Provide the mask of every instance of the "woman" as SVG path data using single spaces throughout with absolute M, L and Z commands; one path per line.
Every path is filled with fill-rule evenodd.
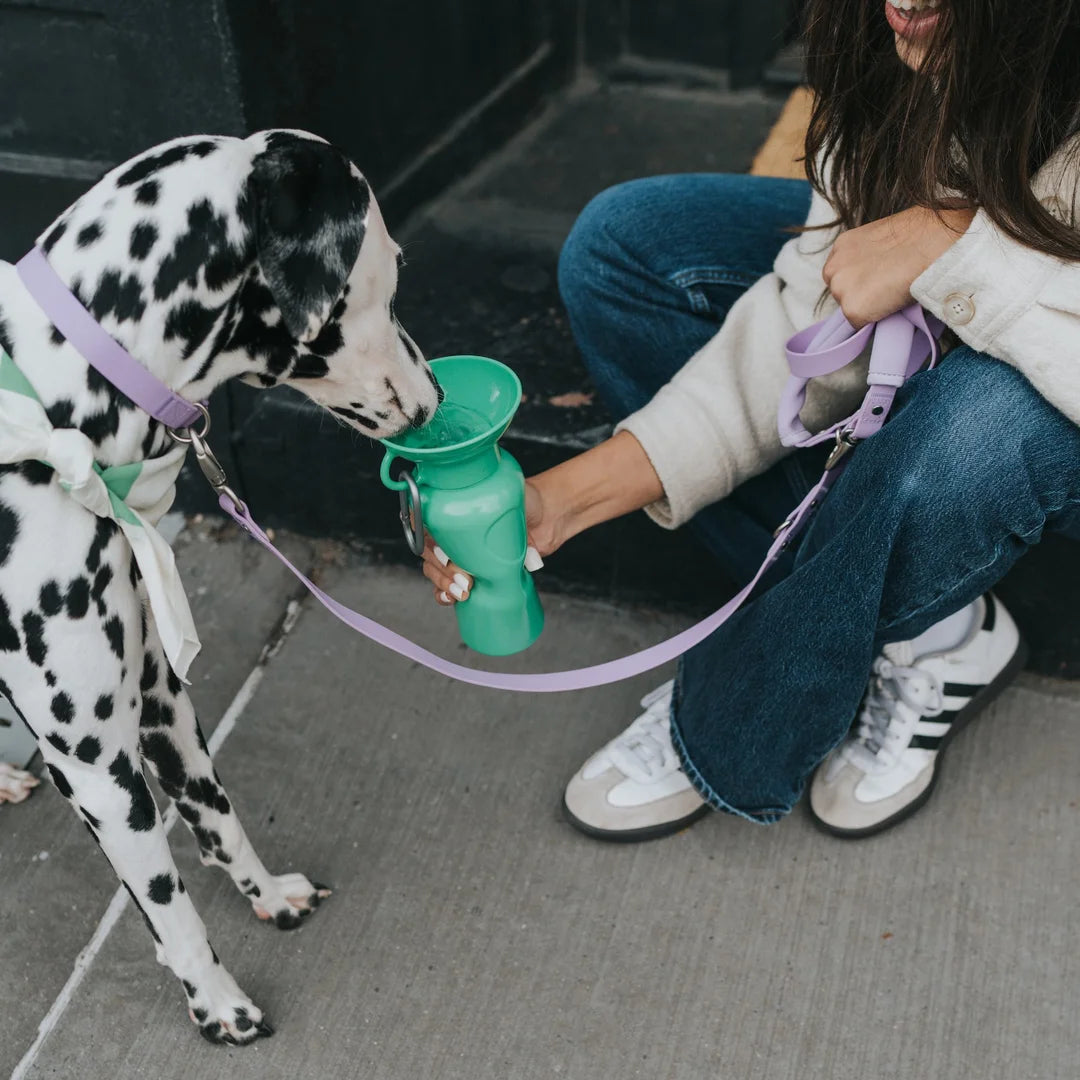
M 768 588 L 682 661 L 678 679 L 645 698 L 643 715 L 586 763 L 565 789 L 570 822 L 604 840 L 646 839 L 675 832 L 714 807 L 763 823 L 790 811 L 812 775 L 810 811 L 839 836 L 861 836 L 891 826 L 918 808 L 929 794 L 950 736 L 1005 686 L 1022 666 L 1024 652 L 1013 620 L 988 590 L 1047 528 L 1080 536 L 1080 137 L 1080 0 L 811 0 L 808 25 L 809 81 L 817 97 L 806 145 L 809 183 L 738 176 L 672 175 L 625 184 L 600 194 L 581 215 L 560 258 L 560 285 L 578 344 L 605 401 L 621 421 L 610 441 L 528 481 L 531 542 L 545 555 L 588 526 L 641 507 L 668 529 L 689 522 L 711 553 L 742 581 L 752 574 L 775 527 L 821 473 L 821 448 L 784 455 L 775 430 L 786 337 L 840 306 L 856 327 L 916 301 L 945 322 L 948 353 L 937 368 L 909 380 L 885 429 L 859 447 L 802 541 Z M 853 410 L 863 375 L 850 369 L 813 386 L 803 418 L 817 428 Z M 442 604 L 468 598 L 456 568 L 429 544 L 424 567 Z

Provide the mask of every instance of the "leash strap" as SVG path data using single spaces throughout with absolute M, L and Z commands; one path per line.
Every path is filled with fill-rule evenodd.
M 35 245 L 16 265 L 16 271 L 31 296 L 55 326 L 93 368 L 143 410 L 171 429 L 190 428 L 204 414 L 200 407 L 182 398 L 154 376 L 136 360 L 100 326 L 52 268 L 42 250 Z
M 848 452 L 860 441 L 875 434 L 885 422 L 899 387 L 926 363 L 931 367 L 938 361 L 937 338 L 943 325 L 914 304 L 856 332 L 840 312 L 791 337 L 786 348 L 791 374 L 781 399 L 777 423 L 784 446 L 807 447 L 835 439 L 835 446 L 820 480 L 777 530 L 766 557 L 751 581 L 724 605 L 703 620 L 662 643 L 612 661 L 567 671 L 519 675 L 471 668 L 447 660 L 335 600 L 302 573 L 277 549 L 228 485 L 226 475 L 201 436 L 191 427 L 201 416 L 208 419 L 205 408 L 180 398 L 133 358 L 101 328 L 50 267 L 42 251 L 36 247 L 16 265 L 20 277 L 38 306 L 93 367 L 149 414 L 174 429 L 189 429 L 181 440 L 195 445 L 197 463 L 214 489 L 224 512 L 268 551 L 282 562 L 323 606 L 346 625 L 384 647 L 445 676 L 476 686 L 522 692 L 557 692 L 584 689 L 623 680 L 674 660 L 710 636 L 744 604 L 766 573 L 807 524 L 846 465 Z M 799 417 L 810 379 L 837 371 L 858 358 L 872 341 L 867 393 L 858 412 L 814 435 L 807 431 Z

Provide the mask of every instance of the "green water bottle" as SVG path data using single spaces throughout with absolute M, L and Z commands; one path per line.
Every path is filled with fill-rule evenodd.
M 521 385 L 514 371 L 497 361 L 479 356 L 449 356 L 431 361 L 431 367 L 444 392 L 444 402 L 426 427 L 382 440 L 387 449 L 379 473 L 384 484 L 401 494 L 403 525 L 415 553 L 421 554 L 425 527 L 453 563 L 468 570 L 475 582 L 467 600 L 454 605 L 462 640 L 471 648 L 486 655 L 509 655 L 523 650 L 534 642 L 543 629 L 544 614 L 530 574 L 524 567 L 527 546 L 524 474 L 515 459 L 497 444 L 521 403 Z M 389 468 L 396 457 L 415 463 L 413 469 L 394 480 Z

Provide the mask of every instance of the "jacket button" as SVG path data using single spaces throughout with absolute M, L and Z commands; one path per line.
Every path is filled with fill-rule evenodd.
M 973 319 L 975 314 L 975 305 L 969 297 L 959 293 L 951 293 L 944 299 L 944 318 L 949 325 L 960 326 L 965 325 Z

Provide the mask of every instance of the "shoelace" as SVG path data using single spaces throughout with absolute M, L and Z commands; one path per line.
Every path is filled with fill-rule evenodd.
M 842 753 L 847 757 L 864 753 L 881 764 L 892 765 L 909 743 L 911 732 L 902 728 L 912 728 L 919 717 L 939 716 L 944 708 L 943 684 L 935 674 L 920 668 L 896 665 L 883 655 L 874 661 L 872 678 L 861 710 L 855 735 L 845 746 Z M 925 683 L 930 693 L 925 697 L 915 694 L 911 684 L 916 681 Z M 907 705 L 915 715 L 913 720 L 905 719 L 899 709 L 900 702 Z
M 669 727 L 672 683 L 668 682 L 642 700 L 646 710 L 625 732 L 610 743 L 606 751 L 618 769 L 630 778 L 643 783 L 655 780 L 679 766 L 670 740 Z

